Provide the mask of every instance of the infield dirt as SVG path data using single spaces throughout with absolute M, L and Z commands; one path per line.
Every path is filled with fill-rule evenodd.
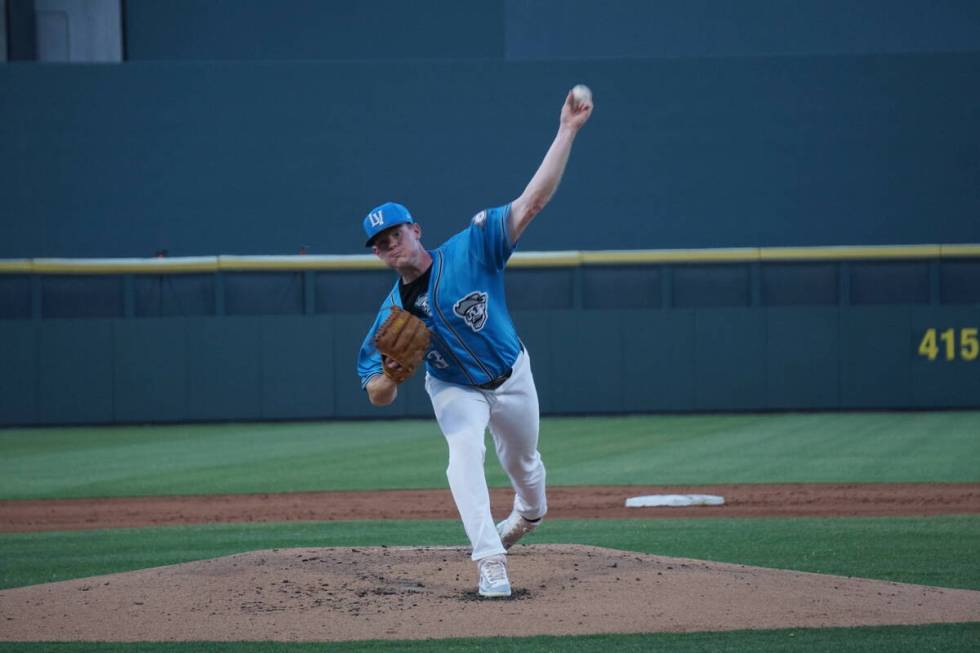
M 510 599 L 481 600 L 475 593 L 476 567 L 461 548 L 345 548 L 260 551 L 178 565 L 0 591 L 0 640 L 55 641 L 277 640 L 282 641 L 321 641 L 677 631 L 877 625 L 980 621 L 980 592 L 929 587 L 642 554 L 573 545 L 517 545 L 508 558 L 515 595 Z M 630 518 L 980 514 L 980 484 L 791 484 L 787 485 L 549 487 L 549 518 Z M 58 500 L 0 501 L 0 530 L 8 532 L 173 525 L 186 523 L 361 519 L 457 519 L 448 490 L 383 491 Z M 717 507 L 628 509 L 622 504 L 629 495 L 689 493 L 725 495 L 726 505 Z M 508 490 L 494 489 L 493 504 L 506 510 L 512 495 Z
M 549 487 L 549 519 L 614 519 L 712 517 L 777 517 L 912 516 L 980 513 L 980 484 L 952 483 L 944 484 L 758 484 L 694 486 L 579 486 Z M 0 501 L 0 532 L 17 532 L 136 527 L 219 522 L 268 522 L 305 520 L 458 519 L 458 515 L 448 489 L 361 492 L 305 492 L 278 494 L 232 494 L 220 495 Z M 649 494 L 709 494 L 725 496 L 726 505 L 685 508 L 625 508 L 625 498 Z M 490 495 L 499 519 L 505 516 L 513 496 L 510 489 L 494 488 Z
M 401 639 L 672 631 L 676 632 L 768 628 L 848 626 L 980 621 L 980 592 L 929 587 L 641 554 L 577 545 L 518 545 L 508 558 L 515 594 L 511 599 L 480 599 L 475 592 L 475 567 L 462 548 L 408 548 L 287 549 L 255 552 L 173 566 L 0 591 L 0 639 L 27 641 L 230 641 L 235 640 L 330 641 L 366 639 Z

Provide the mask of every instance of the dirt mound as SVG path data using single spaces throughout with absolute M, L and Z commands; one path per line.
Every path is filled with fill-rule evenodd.
M 476 571 L 464 550 L 452 548 L 381 548 L 285 549 L 250 553 L 192 563 L 0 591 L 0 639 L 35 641 L 79 640 L 90 641 L 254 640 L 319 641 L 541 635 L 875 625 L 980 621 L 980 592 L 930 587 L 647 555 L 579 545 L 516 546 L 508 562 L 515 595 L 510 599 L 481 600 L 475 593 Z
M 957 483 L 939 484 L 803 484 L 799 483 L 692 486 L 581 486 L 548 488 L 549 519 L 577 518 L 612 519 L 714 517 L 744 517 L 915 516 L 980 513 L 980 484 Z M 47 500 L 0 500 L 0 532 L 18 532 L 156 526 L 196 523 L 311 520 L 398 519 L 459 519 L 449 489 L 360 492 L 329 492 Z M 625 498 L 649 494 L 711 494 L 725 496 L 726 505 L 715 507 L 626 509 Z M 496 488 L 491 491 L 492 504 L 503 511 L 496 516 L 503 519 L 513 500 L 513 490 Z

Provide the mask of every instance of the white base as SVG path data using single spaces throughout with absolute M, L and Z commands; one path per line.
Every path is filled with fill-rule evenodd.
M 667 494 L 665 495 L 650 495 L 627 498 L 625 504 L 626 507 L 677 507 L 706 505 L 710 506 L 725 505 L 724 497 L 715 495 L 692 494 L 690 495 Z

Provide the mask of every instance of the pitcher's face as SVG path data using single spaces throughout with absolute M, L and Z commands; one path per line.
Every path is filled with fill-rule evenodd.
M 372 252 L 388 266 L 396 270 L 405 267 L 412 266 L 424 249 L 420 243 L 421 229 L 417 223 L 406 223 L 392 227 L 381 232 L 375 237 L 372 243 Z

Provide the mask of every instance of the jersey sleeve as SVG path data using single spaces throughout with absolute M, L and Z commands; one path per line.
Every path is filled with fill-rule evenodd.
M 510 241 L 507 224 L 510 213 L 510 203 L 502 206 L 481 211 L 474 216 L 469 227 L 469 241 L 471 253 L 475 255 L 491 269 L 502 270 L 506 265 L 515 247 Z
M 383 373 L 382 360 L 381 356 L 374 344 L 374 338 L 378 329 L 387 317 L 392 306 L 399 305 L 394 295 L 397 295 L 397 285 L 395 290 L 385 299 L 380 308 L 375 320 L 364 339 L 359 350 L 357 368 L 362 390 L 366 387 L 369 380 L 374 376 Z

